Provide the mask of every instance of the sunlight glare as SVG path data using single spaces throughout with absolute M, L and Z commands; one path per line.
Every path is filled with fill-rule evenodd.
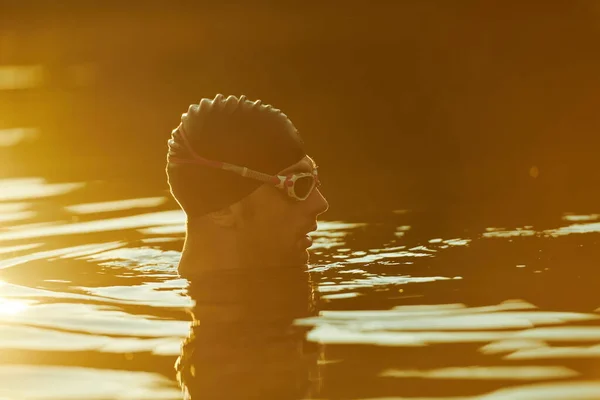
M 0 297 L 0 316 L 5 315 L 14 315 L 19 313 L 23 311 L 28 307 L 28 302 L 21 300 L 11 300 L 4 298 Z M 5 283 L 2 281 L 0 281 L 0 292 L 2 287 Z

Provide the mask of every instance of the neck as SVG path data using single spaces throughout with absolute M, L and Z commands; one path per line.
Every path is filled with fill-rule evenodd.
M 186 237 L 178 269 L 180 274 L 185 277 L 191 277 L 198 273 L 214 271 L 226 269 L 236 269 L 245 267 L 244 263 L 241 262 L 240 251 L 236 238 L 233 232 L 228 231 L 224 228 L 207 224 L 200 226 L 195 226 L 188 223 Z
M 231 228 L 223 227 L 216 224 L 203 222 L 199 223 L 188 223 L 186 231 L 186 237 L 178 270 L 183 277 L 190 278 L 201 273 L 228 270 L 234 270 L 254 268 L 258 269 L 266 267 L 264 258 L 258 258 L 241 245 L 236 231 Z

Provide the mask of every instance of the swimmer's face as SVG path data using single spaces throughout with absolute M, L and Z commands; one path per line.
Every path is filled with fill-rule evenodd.
M 264 184 L 241 202 L 237 210 L 239 223 L 237 233 L 241 249 L 246 257 L 266 266 L 279 264 L 286 265 L 303 265 L 307 263 L 309 258 L 308 249 L 312 242 L 306 235 L 317 228 L 317 217 L 328 209 L 328 203 L 318 188 L 314 189 L 307 199 L 303 201 L 297 201 L 291 198 L 284 192 L 271 185 Z M 314 162 L 310 157 L 306 156 L 299 162 L 281 171 L 278 175 L 284 175 L 301 172 L 312 172 L 315 166 Z

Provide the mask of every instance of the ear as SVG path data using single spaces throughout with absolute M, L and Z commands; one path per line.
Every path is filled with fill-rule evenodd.
M 236 227 L 237 217 L 235 212 L 231 206 L 227 206 L 222 209 L 208 214 L 207 216 L 214 224 L 223 228 L 231 228 Z

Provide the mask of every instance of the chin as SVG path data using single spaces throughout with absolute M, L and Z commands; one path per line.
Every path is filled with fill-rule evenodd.
M 302 253 L 302 263 L 304 264 L 308 264 L 310 257 L 309 251 L 308 250 L 304 250 Z
M 296 247 L 289 258 L 289 262 L 294 265 L 305 266 L 308 264 L 309 260 L 309 253 L 307 249 L 297 249 Z

